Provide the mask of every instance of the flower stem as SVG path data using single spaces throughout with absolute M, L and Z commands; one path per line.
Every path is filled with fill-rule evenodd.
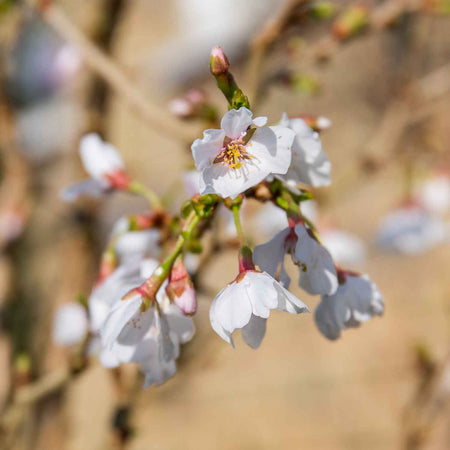
M 150 301 L 154 300 L 157 292 L 169 274 L 172 266 L 175 260 L 181 252 L 185 243 L 189 238 L 201 219 L 193 210 L 187 219 L 182 231 L 172 251 L 160 265 L 155 270 L 152 275 L 145 284 L 145 288 L 148 293 L 148 297 Z
M 245 237 L 242 228 L 242 226 L 239 213 L 240 209 L 240 204 L 236 204 L 231 207 L 231 210 L 233 214 L 235 224 L 237 233 L 242 245 L 245 243 Z
M 152 209 L 163 209 L 162 202 L 155 192 L 154 192 L 149 188 L 141 183 L 137 181 L 132 181 L 128 188 L 128 192 L 136 195 L 140 195 L 147 199 Z

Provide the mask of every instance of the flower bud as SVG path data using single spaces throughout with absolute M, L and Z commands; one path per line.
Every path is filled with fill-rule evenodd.
M 213 75 L 219 75 L 228 73 L 229 68 L 230 64 L 228 60 L 221 47 L 217 46 L 212 49 L 210 59 L 210 70 Z
M 169 282 L 166 288 L 166 292 L 169 297 L 184 315 L 191 315 L 195 314 L 197 308 L 196 293 L 185 267 L 183 259 L 180 257 L 176 259 L 169 276 Z

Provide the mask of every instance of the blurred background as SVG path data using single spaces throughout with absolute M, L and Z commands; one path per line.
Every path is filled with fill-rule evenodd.
M 1 101 L 0 108 L 0 297 L 1 307 L 0 354 L 0 448 L 17 449 L 321 449 L 450 449 L 450 284 L 449 280 L 450 144 L 450 3 L 446 0 L 333 1 L 251 0 L 62 0 L 39 3 L 0 0 Z M 233 74 L 250 99 L 256 115 L 267 115 L 274 124 L 285 111 L 289 115 L 309 114 L 328 118 L 333 124 L 321 134 L 323 146 L 333 165 L 331 186 L 315 190 L 314 218 L 336 260 L 344 266 L 370 275 L 385 296 L 386 313 L 357 330 L 345 331 L 339 341 L 327 341 L 316 329 L 312 315 L 297 317 L 272 313 L 263 345 L 255 352 L 238 339 L 235 351 L 221 340 L 210 327 L 208 313 L 211 298 L 236 274 L 236 250 L 232 244 L 209 258 L 198 278 L 199 309 L 194 319 L 198 333 L 183 349 L 177 375 L 161 387 L 124 393 L 128 371 L 107 371 L 94 359 L 85 371 L 61 383 L 72 350 L 56 347 L 51 338 L 53 315 L 59 306 L 89 293 L 96 278 L 100 254 L 114 222 L 124 214 L 146 210 L 145 202 L 120 194 L 98 201 L 84 199 L 68 205 L 59 198 L 61 189 L 85 176 L 78 155 L 78 141 L 85 132 L 96 131 L 120 150 L 130 173 L 160 194 L 174 213 L 186 196 L 182 173 L 193 167 L 189 143 L 228 108 L 209 73 L 209 52 L 214 45 L 221 45 L 231 61 Z M 261 206 L 249 202 L 244 212 L 244 230 L 255 244 L 263 242 L 279 229 L 261 218 Z M 17 392 L 44 377 L 52 387 L 44 397 L 31 388 L 17 409 Z M 313 311 L 319 301 L 294 286 L 293 290 Z M 201 108 L 191 102 L 193 88 L 201 90 Z M 407 216 L 412 207 L 419 215 Z

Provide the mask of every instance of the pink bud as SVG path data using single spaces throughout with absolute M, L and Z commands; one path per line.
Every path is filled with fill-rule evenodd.
M 197 306 L 195 290 L 187 272 L 182 258 L 180 256 L 175 262 L 169 276 L 169 282 L 166 288 L 166 292 L 169 297 L 184 315 L 191 315 L 196 312 Z
M 183 99 L 173 99 L 169 104 L 169 111 L 174 115 L 181 118 L 185 118 L 191 116 L 193 112 L 193 108 L 191 103 L 187 100 Z
M 191 315 L 195 314 L 197 307 L 196 294 L 194 289 L 189 282 L 186 287 L 181 296 L 174 296 L 174 303 L 180 310 L 183 314 L 187 315 Z
M 221 47 L 217 46 L 212 49 L 210 59 L 210 69 L 213 75 L 218 75 L 225 74 L 229 71 L 230 64 L 228 60 Z

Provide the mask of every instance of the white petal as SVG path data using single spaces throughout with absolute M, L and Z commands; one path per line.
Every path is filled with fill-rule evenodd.
M 100 137 L 96 134 L 92 133 L 85 136 L 81 139 L 80 146 L 80 154 L 85 170 L 89 173 L 92 178 L 100 180 L 104 179 L 105 175 L 113 173 L 114 171 L 123 169 L 124 165 L 121 156 L 113 146 L 107 143 L 102 141 Z
M 191 197 L 199 193 L 200 189 L 199 185 L 201 173 L 196 170 L 191 170 L 189 171 L 183 172 L 182 176 L 184 189 L 189 197 Z
M 183 344 L 191 340 L 195 333 L 195 326 L 193 320 L 189 317 L 183 315 L 175 305 L 170 305 L 170 308 L 166 315 L 169 325 L 170 330 L 176 334 L 179 342 Z
M 76 200 L 81 197 L 87 197 L 100 198 L 107 195 L 109 191 L 109 183 L 93 179 L 88 179 L 83 181 L 75 183 L 71 185 L 64 189 L 61 193 L 61 197 L 64 201 L 71 202 Z
M 251 111 L 245 107 L 242 107 L 237 110 L 233 109 L 229 110 L 223 117 L 221 123 L 221 127 L 227 136 L 232 139 L 239 138 L 241 134 L 246 132 L 248 128 L 252 123 L 252 117 L 253 115 Z
M 177 369 L 175 359 L 167 362 L 162 362 L 155 358 L 149 361 L 142 364 L 141 367 L 141 371 L 145 374 L 144 389 L 148 388 L 152 385 L 160 385 L 175 375 Z
M 281 284 L 275 281 L 274 286 L 278 293 L 278 300 L 277 309 L 293 314 L 296 314 L 310 312 L 309 308 L 299 299 L 282 286 Z
M 52 338 L 54 343 L 59 346 L 70 346 L 81 342 L 86 335 L 88 328 L 87 314 L 85 308 L 78 303 L 72 302 L 62 305 L 58 310 L 54 318 Z
M 212 193 L 216 194 L 224 198 L 229 197 L 234 198 L 241 193 L 262 181 L 268 175 L 268 168 L 261 169 L 258 161 L 247 160 L 240 169 L 231 169 L 220 164 L 215 164 L 203 171 L 200 185 L 201 195 Z
M 292 152 L 291 148 L 295 135 L 293 131 L 287 128 L 279 126 L 258 128 L 249 142 L 247 149 L 255 161 L 261 168 L 261 170 L 266 170 L 270 173 L 279 174 L 285 174 L 290 166 L 292 157 Z
M 266 322 L 267 320 L 257 316 L 252 315 L 250 320 L 248 324 L 242 328 L 242 336 L 244 340 L 251 348 L 255 349 L 259 347 L 265 334 L 266 330 Z
M 176 350 L 175 346 L 170 337 L 170 331 L 169 326 L 166 315 L 162 312 L 154 316 L 159 320 L 159 325 L 160 331 L 157 336 L 157 341 L 159 348 L 159 360 L 163 362 L 168 362 L 175 358 Z
M 274 236 L 271 240 L 264 244 L 259 245 L 254 248 L 253 257 L 254 263 L 258 265 L 262 271 L 266 272 L 273 277 L 275 277 L 277 272 L 278 267 L 282 264 L 285 256 L 285 241 L 290 232 L 288 227 Z
M 116 304 L 103 325 L 101 331 L 100 331 L 102 339 L 102 345 L 106 347 L 111 347 L 128 322 L 139 310 L 142 303 L 141 295 L 137 295 L 130 299 L 122 301 Z
M 341 333 L 341 328 L 338 323 L 336 319 L 335 310 L 333 304 L 333 298 L 324 296 L 319 304 L 316 309 L 314 314 L 315 322 L 320 332 L 327 338 L 331 340 L 335 340 L 339 338 Z
M 221 150 L 223 146 L 223 142 L 226 134 L 221 130 L 213 129 L 208 129 L 203 132 L 203 139 L 196 139 L 191 146 L 192 153 L 195 163 L 197 169 L 200 170 L 204 169 L 212 165 L 214 160 Z
M 141 260 L 145 255 L 149 254 L 153 256 L 158 256 L 159 250 L 160 232 L 155 229 L 148 229 L 150 230 L 133 231 L 129 231 L 118 238 L 115 248 L 120 260 L 124 263 L 131 258 L 134 259 L 140 258 Z
M 118 367 L 121 363 L 121 361 L 116 357 L 115 353 L 108 349 L 107 348 L 103 348 L 99 354 L 98 358 L 99 358 L 100 363 L 106 368 L 113 368 Z
M 363 241 L 356 236 L 344 231 L 337 229 L 330 229 L 321 231 L 320 237 L 323 244 L 327 249 L 338 264 L 362 264 L 365 259 L 365 249 Z
M 227 342 L 232 343 L 231 337 L 231 333 L 236 329 L 244 327 L 249 321 L 252 313 L 252 307 L 243 283 L 234 282 L 224 288 L 213 301 L 210 310 L 210 319 L 213 329 Z
M 262 127 L 266 125 L 268 118 L 264 116 L 260 116 L 262 117 L 257 117 L 251 122 L 257 127 Z
M 268 318 L 270 314 L 270 309 L 276 308 L 278 303 L 278 294 L 274 286 L 275 279 L 266 273 L 254 272 L 247 272 L 244 279 L 241 283 L 245 285 L 246 290 L 252 306 L 252 313 L 257 316 L 264 318 Z
M 323 246 L 310 236 L 304 225 L 296 225 L 295 229 L 298 239 L 296 246 L 294 258 L 300 263 L 306 265 L 306 272 L 303 267 L 300 270 L 300 285 L 309 293 L 313 295 L 331 295 L 337 290 L 338 284 L 335 266 L 332 258 L 328 251 Z

